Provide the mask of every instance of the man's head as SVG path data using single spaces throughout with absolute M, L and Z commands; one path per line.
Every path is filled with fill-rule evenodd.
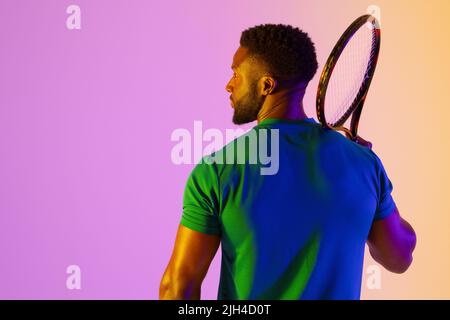
M 233 122 L 237 124 L 244 124 L 255 120 L 268 95 L 280 91 L 289 89 L 302 84 L 306 85 L 313 77 L 318 67 L 314 45 L 306 33 L 289 25 L 282 25 L 266 24 L 253 27 L 242 32 L 240 45 L 233 58 L 233 76 L 226 86 L 226 90 L 231 93 L 230 98 L 234 109 Z

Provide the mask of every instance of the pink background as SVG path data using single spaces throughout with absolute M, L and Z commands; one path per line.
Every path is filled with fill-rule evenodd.
M 352 20 L 365 12 L 368 5 L 375 4 L 381 8 L 382 45 L 379 63 L 360 125 L 361 135 L 372 141 L 394 184 L 394 196 L 401 212 L 416 228 L 418 240 L 414 264 L 404 275 L 395 275 L 382 270 L 380 290 L 371 290 L 362 282 L 362 299 L 450 298 L 450 258 L 449 153 L 450 48 L 449 1 L 293 1 L 228 1 L 46 0 L 36 1 L 0 0 L 0 299 L 156 299 L 162 274 L 170 256 L 181 211 L 184 183 L 193 165 L 174 165 L 171 160 L 171 133 L 179 127 L 193 131 L 193 120 L 203 120 L 203 128 L 235 128 L 231 123 L 232 112 L 225 86 L 231 74 L 230 66 L 242 30 L 260 23 L 285 23 L 297 26 L 309 33 L 316 45 L 320 69 L 310 86 L 304 101 L 307 113 L 313 117 L 317 81 L 327 56 L 338 37 Z M 216 299 L 220 257 L 218 253 L 204 284 L 202 298 Z M 81 267 L 81 290 L 67 290 L 66 285 L 66 267 L 73 264 Z M 66 9 L 71 3 L 81 7 L 81 30 L 68 30 Z M 367 255 L 364 268 L 375 263 Z

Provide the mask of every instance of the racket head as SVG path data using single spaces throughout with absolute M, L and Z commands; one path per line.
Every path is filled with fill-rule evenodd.
M 316 108 L 318 119 L 324 127 L 344 131 L 349 138 L 356 139 L 359 119 L 370 84 L 374 74 L 378 58 L 380 46 L 380 31 L 379 24 L 376 18 L 367 14 L 356 19 L 344 32 L 332 50 L 323 69 L 319 82 L 316 100 Z M 342 125 L 352 116 L 349 130 Z

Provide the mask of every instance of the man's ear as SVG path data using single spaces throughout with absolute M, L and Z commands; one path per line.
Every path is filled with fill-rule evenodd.
M 262 95 L 268 95 L 275 92 L 278 88 L 278 81 L 273 78 L 269 76 L 266 76 L 262 78 L 262 82 L 263 86 L 262 91 Z

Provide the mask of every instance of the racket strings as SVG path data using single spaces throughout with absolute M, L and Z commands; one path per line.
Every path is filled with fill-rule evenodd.
M 328 84 L 325 101 L 325 112 L 327 115 L 327 121 L 331 126 L 342 125 L 342 119 L 346 119 L 353 110 L 353 106 L 354 102 L 360 93 L 368 76 L 368 71 L 371 67 L 375 52 L 375 42 L 376 40 L 375 31 L 372 24 L 368 22 L 364 25 L 349 39 L 334 68 L 332 75 Z
M 372 65 L 375 53 L 376 40 L 375 29 L 372 29 L 372 40 L 370 50 L 369 58 L 367 62 L 367 66 L 361 83 L 358 87 L 356 82 L 353 90 L 357 91 L 355 98 L 359 96 L 360 92 L 364 87 L 364 83 L 368 80 L 369 76 L 369 71 L 372 67 Z M 348 100 L 344 103 L 339 111 L 342 116 L 334 121 L 335 123 L 342 118 L 348 118 L 353 111 L 352 107 L 354 100 L 350 101 L 350 94 Z M 362 50 L 360 46 L 358 46 L 358 56 L 366 54 L 365 50 Z
M 363 80 L 361 70 L 363 70 L 365 61 L 361 60 L 363 48 L 360 44 L 359 33 L 358 32 L 350 41 L 343 56 L 339 61 L 339 65 L 336 72 L 340 72 L 342 75 L 340 81 L 336 81 L 336 90 L 332 90 L 331 92 L 333 96 L 331 100 L 336 102 L 336 111 L 331 121 L 335 123 L 344 115 L 349 108 L 355 97 L 360 84 Z M 335 76 L 332 80 L 339 80 L 339 78 Z M 357 62 L 356 66 L 351 64 Z M 353 73 L 356 71 L 360 71 L 357 73 Z

